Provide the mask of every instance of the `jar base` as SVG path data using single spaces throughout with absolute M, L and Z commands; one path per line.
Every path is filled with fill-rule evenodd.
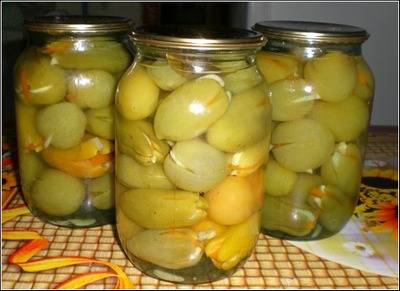
M 29 207 L 32 214 L 44 222 L 61 227 L 72 228 L 88 228 L 100 226 L 107 224 L 115 224 L 115 214 L 114 209 L 108 210 L 94 210 L 90 212 L 86 209 L 82 211 L 78 211 L 70 215 L 61 217 L 53 216 L 46 214 L 40 210 Z
M 234 268 L 231 270 L 225 271 L 217 269 L 209 258 L 203 257 L 195 266 L 174 270 L 162 267 L 145 261 L 131 254 L 128 250 L 124 250 L 129 259 L 138 270 L 151 277 L 165 281 L 182 284 L 197 284 L 208 283 L 223 279 L 230 277 L 234 273 L 246 262 L 247 258 L 245 259 Z
M 309 234 L 302 236 L 297 236 L 291 235 L 281 231 L 262 228 L 261 231 L 262 234 L 271 236 L 272 237 L 286 240 L 301 241 L 310 241 L 324 239 L 332 236 L 339 232 L 344 226 L 344 225 L 338 230 L 333 232 L 328 230 L 323 227 L 319 225 L 317 225 Z

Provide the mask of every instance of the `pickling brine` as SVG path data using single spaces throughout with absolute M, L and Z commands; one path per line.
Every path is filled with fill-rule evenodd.
M 220 39 L 206 39 L 203 47 L 191 42 L 189 36 L 198 37 L 196 31 L 184 28 L 169 31 L 164 29 L 144 27 L 134 32 L 133 37 L 138 53 L 134 62 L 121 78 L 116 92 L 116 123 L 117 229 L 124 250 L 135 266 L 148 275 L 164 280 L 182 283 L 210 282 L 231 274 L 242 264 L 251 253 L 258 239 L 263 191 L 263 169 L 268 161 L 271 129 L 271 106 L 267 97 L 263 81 L 255 62 L 255 53 L 264 43 L 261 34 L 243 30 L 227 30 L 223 32 L 203 31 L 208 37 L 219 35 Z
M 72 17 L 44 17 L 25 23 L 29 34 L 29 45 L 22 53 L 18 59 L 14 69 L 14 78 L 15 100 L 21 183 L 24 197 L 32 213 L 46 222 L 67 227 L 89 227 L 114 222 L 114 95 L 119 77 L 131 62 L 131 55 L 123 42 L 127 37 L 130 25 L 126 19 L 93 17 L 86 18 Z
M 267 92 L 272 108 L 272 119 L 274 123 L 271 139 L 271 156 L 266 166 L 265 177 L 265 196 L 262 219 L 262 229 L 264 233 L 286 239 L 309 240 L 324 238 L 339 232 L 350 218 L 357 203 L 362 171 L 363 157 L 374 89 L 374 79 L 371 71 L 361 54 L 361 43 L 368 38 L 366 31 L 356 27 L 332 24 L 282 21 L 256 23 L 255 29 L 264 33 L 269 40 L 266 46 L 257 55 L 257 65 L 266 82 Z

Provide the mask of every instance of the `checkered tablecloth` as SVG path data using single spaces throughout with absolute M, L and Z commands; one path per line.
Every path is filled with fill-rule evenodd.
M 139 271 L 127 260 L 116 239 L 116 231 L 113 225 L 109 225 L 88 229 L 71 229 L 63 228 L 44 223 L 31 215 L 24 215 L 7 222 L 2 227 L 9 229 L 35 230 L 50 241 L 49 247 L 37 254 L 38 257 L 57 256 L 86 256 L 114 263 L 122 267 L 136 288 L 151 289 L 157 288 L 182 289 L 212 289 L 275 288 L 386 288 L 394 289 L 398 287 L 398 278 L 385 277 L 370 273 L 364 272 L 322 259 L 317 256 L 302 250 L 283 240 L 261 235 L 255 250 L 245 265 L 236 272 L 232 277 L 211 283 L 198 285 L 178 285 L 154 279 L 143 274 Z M 51 288 L 75 274 L 91 271 L 101 271 L 105 268 L 92 265 L 83 265 L 68 267 L 37 273 L 29 273 L 23 272 L 15 265 L 7 264 L 8 256 L 23 242 L 13 241 L 2 241 L 2 288 L 11 289 L 24 289 Z M 397 134 L 371 132 L 367 152 L 367 158 L 392 159 L 397 158 Z M 88 289 L 96 289 L 113 288 L 115 282 L 113 277 L 87 286 Z M 7 207 L 14 207 L 23 203 L 18 193 Z

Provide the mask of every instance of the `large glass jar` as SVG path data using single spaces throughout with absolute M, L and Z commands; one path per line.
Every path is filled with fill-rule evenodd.
M 271 125 L 271 110 L 262 79 L 256 67 L 255 53 L 265 43 L 262 34 L 246 30 L 232 29 L 220 30 L 186 27 L 143 27 L 137 29 L 132 37 L 137 49 L 135 61 L 119 81 L 116 97 L 116 169 L 117 183 L 116 204 L 118 233 L 125 252 L 137 268 L 151 276 L 165 280 L 182 283 L 196 283 L 213 281 L 233 273 L 251 253 L 257 241 L 263 194 L 263 169 L 268 156 Z
M 262 51 L 257 55 L 258 68 L 266 80 L 268 93 L 272 108 L 273 129 L 271 139 L 271 156 L 266 167 L 265 178 L 266 182 L 262 221 L 262 231 L 266 234 L 286 239 L 305 240 L 313 240 L 330 236 L 340 231 L 352 215 L 358 199 L 366 139 L 374 90 L 374 79 L 371 71 L 361 53 L 361 45 L 368 37 L 367 32 L 361 28 L 336 24 L 282 21 L 268 21 L 255 24 L 255 30 L 263 32 L 269 41 Z
M 14 82 L 20 175 L 22 188 L 25 199 L 33 214 L 46 222 L 67 227 L 86 227 L 100 225 L 114 221 L 114 141 L 114 96 L 118 80 L 131 62 L 131 56 L 126 46 L 131 25 L 127 19 L 116 17 L 43 17 L 24 23 L 28 34 L 28 45 L 17 60 L 14 70 Z

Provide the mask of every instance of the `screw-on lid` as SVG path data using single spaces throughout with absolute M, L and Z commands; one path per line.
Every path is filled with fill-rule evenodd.
M 43 17 L 38 17 L 25 21 L 24 26 L 29 31 L 49 33 L 65 33 L 88 34 L 97 34 L 117 32 L 128 32 L 132 30 L 132 22 L 128 18 L 109 16 L 41 16 Z
M 254 49 L 262 47 L 266 43 L 266 39 L 261 33 L 254 31 L 245 29 L 197 26 L 145 26 L 134 29 L 132 34 L 132 38 L 136 43 L 165 48 L 193 49 L 198 50 L 235 50 Z
M 296 42 L 305 43 L 361 43 L 368 39 L 369 35 L 366 30 L 359 27 L 347 25 L 330 23 L 316 22 L 290 21 L 265 21 L 256 23 L 253 27 L 253 29 L 262 33 L 268 38 L 274 39 L 278 39 Z

